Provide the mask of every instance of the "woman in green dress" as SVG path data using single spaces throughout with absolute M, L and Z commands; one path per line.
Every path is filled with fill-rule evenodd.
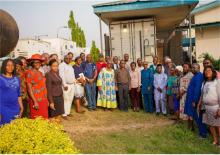
M 117 108 L 116 95 L 116 90 L 115 79 L 114 70 L 112 68 L 112 63 L 113 62 L 109 61 L 107 62 L 107 66 L 100 71 L 97 82 L 98 89 L 98 93 L 97 106 L 103 107 L 105 110 L 108 109 L 112 109 Z
M 174 102 L 177 102 L 177 97 L 179 88 L 178 85 L 179 81 L 178 83 L 178 77 L 176 75 L 175 71 L 175 67 L 173 66 L 171 67 L 170 68 L 170 76 L 168 76 L 167 85 L 167 98 L 168 112 L 169 114 L 173 114 L 178 110 L 178 106 L 176 109 L 175 105 L 176 103 Z

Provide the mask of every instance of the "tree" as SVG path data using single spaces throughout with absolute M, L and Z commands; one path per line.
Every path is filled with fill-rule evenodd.
M 75 22 L 73 11 L 70 11 L 69 19 L 68 24 L 68 26 L 71 30 L 72 41 L 76 42 L 76 46 L 79 47 L 86 47 L 86 41 L 84 33 L 82 29 L 79 25 L 79 24 Z
M 206 58 L 211 60 L 211 62 L 212 62 L 215 69 L 219 71 L 220 69 L 220 57 L 216 59 L 211 55 L 208 53 L 204 53 L 198 57 L 201 58 L 206 59 Z
M 92 45 L 90 51 L 90 53 L 92 57 L 94 62 L 97 62 L 98 60 L 99 55 L 100 51 L 99 50 L 96 46 L 95 41 L 92 41 Z
M 76 39 L 76 35 L 75 31 L 76 25 L 73 13 L 73 11 L 71 11 L 70 14 L 68 24 L 68 26 L 71 30 L 72 41 L 74 41 L 75 43 Z

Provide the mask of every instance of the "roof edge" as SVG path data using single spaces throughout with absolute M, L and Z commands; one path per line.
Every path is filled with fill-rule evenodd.
M 149 9 L 165 7 L 172 7 L 182 5 L 197 5 L 199 1 L 200 0 L 180 0 L 178 1 L 174 0 L 174 1 L 172 0 L 168 3 L 167 1 L 161 0 L 148 0 L 150 1 L 142 0 L 137 0 L 135 1 L 131 1 L 123 3 L 117 4 L 119 3 L 112 3 L 112 5 L 99 5 L 93 6 L 95 15 L 96 14 L 99 14 L 109 12 L 116 12 L 121 11 L 134 10 L 145 9 Z
M 212 2 L 211 3 L 205 4 L 194 9 L 191 13 L 192 15 L 196 14 L 209 10 L 217 7 L 220 6 L 220 1 L 218 0 Z

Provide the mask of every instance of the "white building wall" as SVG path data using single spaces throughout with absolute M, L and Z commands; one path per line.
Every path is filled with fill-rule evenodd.
M 69 52 L 72 52 L 74 54 L 77 50 L 76 43 L 70 40 L 65 39 L 61 38 L 43 38 L 45 39 L 41 39 L 48 42 L 51 44 L 51 54 L 54 53 L 58 55 L 60 59 L 63 59 L 64 55 L 65 55 Z
M 81 52 L 88 54 L 90 53 L 90 48 L 84 48 L 76 47 L 76 43 L 70 40 L 59 38 L 45 38 L 40 40 L 28 39 L 21 39 L 19 40 L 17 45 L 12 53 L 12 57 L 17 58 L 15 57 L 21 56 L 25 56 L 23 57 L 29 58 L 34 54 L 38 53 L 39 54 L 47 53 L 50 54 L 57 54 L 59 58 L 59 59 L 63 59 L 64 55 L 65 55 L 69 52 L 72 52 L 74 55 L 74 57 L 79 56 Z
M 31 39 L 23 39 L 19 40 L 15 48 L 12 52 L 13 57 L 23 56 L 27 58 L 30 58 L 32 55 L 37 53 L 38 54 L 49 53 L 51 49 L 50 48 L 50 43 L 44 41 L 40 41 Z

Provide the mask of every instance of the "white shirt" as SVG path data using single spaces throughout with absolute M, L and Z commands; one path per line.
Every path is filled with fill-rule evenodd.
M 203 97 L 202 95 L 203 102 L 207 105 L 217 105 L 219 104 L 220 106 L 220 80 L 215 79 L 214 81 L 207 81 L 204 86 L 204 83 L 203 82 L 202 91 Z
M 64 62 L 62 62 L 59 66 L 59 74 L 62 79 L 63 85 L 66 86 L 68 85 L 66 84 L 74 84 L 76 80 L 75 81 L 75 76 L 73 67 L 72 66 L 67 64 Z
M 115 64 L 114 62 L 113 67 L 114 71 L 115 70 L 119 69 L 119 64 Z
M 167 75 L 164 73 L 160 73 L 162 74 L 155 73 L 154 76 L 154 87 L 156 91 L 158 87 L 162 89 L 163 90 L 165 90 L 165 88 L 167 84 Z
M 139 67 L 138 65 L 136 69 L 141 73 L 141 71 L 145 68 L 143 66 Z
M 190 72 L 188 72 L 188 73 L 180 78 L 180 90 L 182 90 L 187 91 L 189 84 L 193 76 L 194 75 Z
M 127 61 L 126 63 L 125 61 L 125 68 L 129 71 L 132 69 L 130 67 L 131 61 Z

